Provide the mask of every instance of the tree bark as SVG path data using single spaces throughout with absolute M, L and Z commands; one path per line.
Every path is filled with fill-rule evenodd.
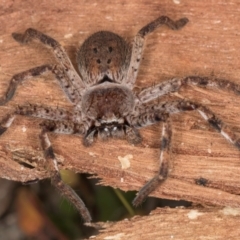
M 22 32 L 31 26 L 49 35 L 61 43 L 66 49 L 75 67 L 76 66 L 75 53 L 77 49 L 89 35 L 100 30 L 113 31 L 131 41 L 138 30 L 151 21 L 162 15 L 166 15 L 175 20 L 184 17 L 189 18 L 189 23 L 181 30 L 175 31 L 162 27 L 147 37 L 146 46 L 137 81 L 137 88 L 147 87 L 171 78 L 191 75 L 210 76 L 227 79 L 240 84 L 240 61 L 238 51 L 240 47 L 240 17 L 239 13 L 240 2 L 236 0 L 196 1 L 160 1 L 153 2 L 135 1 L 103 1 L 102 3 L 94 1 L 55 1 L 51 0 L 35 1 L 0 1 L 0 85 L 0 96 L 5 93 L 11 77 L 15 74 L 45 63 L 54 63 L 55 60 L 49 50 L 37 44 L 21 46 L 11 38 L 11 32 Z M 218 206 L 240 207 L 240 171 L 239 150 L 232 146 L 215 131 L 196 113 L 184 113 L 172 117 L 173 128 L 171 169 L 168 179 L 150 195 L 161 198 L 191 201 L 197 203 Z M 112 140 L 108 142 L 97 142 L 89 148 L 83 147 L 80 136 L 51 135 L 51 140 L 61 168 L 94 174 L 101 179 L 101 184 L 128 191 L 137 190 L 158 171 L 161 124 L 141 130 L 143 140 L 141 144 L 133 146 L 122 140 Z M 39 124 L 41 120 L 18 116 L 9 130 L 0 137 L 0 177 L 23 182 L 49 177 L 49 173 L 39 167 L 43 157 L 38 136 L 40 132 Z M 19 86 L 13 100 L 0 108 L 0 118 L 13 110 L 16 105 L 23 105 L 29 102 L 41 105 L 58 106 L 66 109 L 71 106 L 52 74 L 47 76 L 26 81 Z M 239 120 L 240 114 L 239 97 L 231 93 L 213 89 L 207 89 L 190 86 L 182 89 L 170 97 L 185 98 L 206 105 L 238 133 L 240 126 Z M 138 223 L 144 220 L 146 227 L 141 229 L 147 237 L 151 232 L 149 226 L 156 217 L 158 229 L 163 229 L 165 222 L 163 218 L 167 217 L 169 224 L 178 224 L 179 236 L 184 236 L 184 228 L 179 227 L 186 210 L 172 209 L 155 211 L 152 216 L 131 220 L 137 225 L 136 232 L 141 231 Z M 201 210 L 210 219 L 223 218 L 219 213 L 217 209 Z M 131 155 L 129 168 L 123 170 L 119 158 Z M 224 215 L 224 221 L 230 221 L 237 228 L 239 221 L 238 217 Z M 209 223 L 205 218 L 199 217 L 198 225 L 200 229 Z M 35 168 L 25 167 L 18 162 L 28 163 Z M 192 231 L 192 240 L 197 238 L 197 232 Z M 222 240 L 227 232 L 221 231 Z M 216 222 L 214 227 L 220 229 L 220 225 Z M 114 231 L 110 224 L 107 231 Z M 124 220 L 118 226 L 125 226 Z M 175 223 L 177 216 L 181 220 Z M 208 227 L 201 230 L 209 231 Z

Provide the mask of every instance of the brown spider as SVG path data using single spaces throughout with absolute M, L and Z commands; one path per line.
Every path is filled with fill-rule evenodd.
M 6 93 L 0 100 L 0 105 L 6 104 L 13 97 L 19 83 L 29 78 L 37 76 L 50 72 L 54 74 L 63 90 L 74 106 L 72 111 L 34 105 L 22 106 L 17 107 L 14 112 L 3 118 L 0 122 L 0 134 L 4 133 L 10 126 L 17 114 L 45 119 L 40 125 L 42 130 L 40 134 L 41 143 L 46 161 L 46 166 L 51 173 L 52 184 L 75 205 L 86 222 L 91 222 L 91 215 L 80 198 L 68 185 L 64 184 L 61 178 L 56 158 L 48 136 L 48 132 L 82 135 L 84 146 L 92 145 L 96 136 L 102 140 L 110 138 L 126 138 L 129 143 L 136 144 L 142 141 L 138 129 L 151 125 L 158 122 L 163 122 L 160 151 L 160 165 L 158 174 L 142 187 L 134 200 L 133 205 L 137 206 L 161 183 L 166 179 L 168 174 L 169 156 L 171 140 L 171 126 L 169 118 L 171 114 L 175 114 L 180 112 L 197 110 L 203 118 L 226 138 L 230 142 L 240 148 L 240 140 L 229 127 L 216 117 L 214 113 L 200 104 L 183 100 L 172 100 L 165 102 L 152 102 L 157 98 L 179 90 L 183 85 L 190 84 L 205 87 L 213 87 L 227 90 L 240 94 L 240 86 L 226 80 L 194 76 L 172 79 L 144 89 L 140 93 L 136 93 L 133 89 L 136 80 L 145 41 L 145 36 L 152 32 L 160 26 L 165 25 L 174 30 L 181 29 L 189 21 L 185 17 L 175 22 L 166 16 L 161 16 L 141 29 L 135 37 L 132 46 L 121 37 L 111 32 L 103 31 L 95 33 L 85 40 L 77 54 L 77 59 L 79 74 L 75 70 L 64 49 L 56 40 L 34 29 L 27 29 L 24 34 L 12 33 L 13 38 L 20 43 L 27 43 L 32 40 L 39 41 L 52 49 L 58 64 L 53 66 L 49 65 L 40 66 L 15 75 L 12 78 Z

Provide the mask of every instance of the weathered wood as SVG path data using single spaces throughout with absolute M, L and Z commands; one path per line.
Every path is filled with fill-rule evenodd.
M 172 209 L 168 208 L 162 209 L 158 209 L 152 212 L 150 216 L 140 217 L 138 216 L 131 219 L 126 219 L 116 223 L 101 223 L 103 230 L 101 230 L 99 235 L 92 237 L 92 239 L 129 239 L 133 240 L 138 239 L 144 240 L 145 239 L 156 239 L 160 240 L 171 239 L 182 239 L 186 240 L 199 239 L 204 239 L 208 240 L 213 239 L 239 239 L 240 231 L 237 226 L 240 222 L 239 213 L 239 209 L 225 208 L 221 209 L 177 209 Z
M 66 49 L 75 65 L 75 52 L 78 46 L 92 33 L 103 29 L 115 32 L 131 40 L 139 29 L 149 22 L 161 15 L 167 15 L 175 20 L 184 17 L 189 17 L 190 23 L 180 31 L 172 31 L 164 27 L 159 29 L 148 37 L 144 55 L 137 83 L 139 87 L 146 87 L 173 77 L 192 75 L 214 76 L 228 79 L 240 84 L 239 56 L 238 51 L 240 47 L 240 17 L 239 13 L 240 2 L 236 0 L 224 1 L 219 0 L 215 1 L 158 1 L 146 3 L 133 0 L 126 2 L 105 1 L 101 3 L 94 1 L 43 1 L 9 1 L 0 3 L 0 86 L 0 95 L 4 94 L 12 75 L 36 66 L 47 63 L 54 63 L 54 59 L 48 50 L 39 45 L 21 46 L 11 38 L 11 32 L 22 32 L 29 27 L 35 28 L 49 35 L 59 41 Z M 171 199 L 182 199 L 203 204 L 211 204 L 221 206 L 240 207 L 240 183 L 239 179 L 240 171 L 240 152 L 228 143 L 217 133 L 209 127 L 196 113 L 178 115 L 173 117 L 173 135 L 171 173 L 167 181 L 152 194 L 152 196 Z M 161 126 L 160 124 L 141 131 L 143 138 L 142 144 L 135 146 L 128 145 L 125 141 L 112 140 L 106 143 L 98 142 L 90 148 L 84 148 L 78 136 L 69 136 L 51 135 L 51 141 L 63 168 L 71 169 L 77 172 L 86 172 L 95 174 L 102 179 L 102 184 L 125 190 L 137 190 L 158 171 L 158 166 Z M 41 170 L 24 168 L 15 161 L 22 159 L 42 158 L 39 140 L 39 120 L 22 117 L 18 117 L 12 126 L 0 139 L 0 177 L 18 181 L 26 181 L 47 177 L 46 173 Z M 42 78 L 26 81 L 20 86 L 14 99 L 5 106 L 0 108 L 0 117 L 11 111 L 14 107 L 28 102 L 54 106 L 69 107 L 70 105 L 53 76 L 49 75 Z M 219 117 L 232 126 L 237 133 L 240 127 L 239 119 L 240 115 L 239 97 L 219 90 L 210 90 L 193 87 L 185 87 L 174 97 L 186 98 L 203 103 L 217 113 Z M 124 157 L 129 154 L 133 155 L 129 169 L 122 169 L 118 156 Z M 202 178 L 207 179 L 206 186 L 200 186 L 195 183 Z M 172 215 L 172 221 L 180 213 L 176 210 L 170 210 L 177 215 Z M 218 212 L 213 210 L 211 214 L 217 216 Z M 158 221 L 159 229 L 163 222 Z

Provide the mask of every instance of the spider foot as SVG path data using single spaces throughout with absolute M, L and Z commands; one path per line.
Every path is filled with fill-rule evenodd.
M 52 185 L 75 206 L 82 216 L 85 222 L 91 222 L 91 216 L 89 212 L 84 203 L 79 196 L 75 193 L 73 189 L 64 183 L 59 172 L 59 170 L 57 162 L 52 145 L 48 137 L 47 133 L 47 129 L 43 128 L 41 132 L 39 138 L 40 136 L 41 143 L 44 153 L 45 158 L 46 160 L 47 166 L 46 166 L 52 174 L 51 179 Z
M 67 185 L 63 182 L 59 173 L 60 172 L 55 172 L 52 177 L 51 180 L 53 185 L 62 195 L 67 196 L 67 198 L 76 208 L 80 213 L 86 223 L 90 223 L 92 220 L 91 216 L 89 212 L 81 198 Z
M 178 20 L 175 22 L 175 28 L 176 30 L 180 29 L 186 25 L 189 21 L 188 18 L 182 18 Z
M 23 44 L 28 42 L 24 36 L 24 34 L 16 33 L 14 33 L 16 32 L 12 33 L 12 36 L 14 39 L 16 41 Z

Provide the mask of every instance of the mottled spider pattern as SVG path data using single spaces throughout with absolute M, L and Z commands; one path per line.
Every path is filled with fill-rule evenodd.
M 240 94 L 240 86 L 227 80 L 210 77 L 191 76 L 179 78 L 174 78 L 136 92 L 134 88 L 139 68 L 146 36 L 160 26 L 165 25 L 173 30 L 178 30 L 187 24 L 188 19 L 184 18 L 174 21 L 165 16 L 161 16 L 141 29 L 135 36 L 132 44 L 127 43 L 123 38 L 114 33 L 105 31 L 96 32 L 87 39 L 77 52 L 77 59 L 79 74 L 75 70 L 64 49 L 56 40 L 34 29 L 27 29 L 24 34 L 15 33 L 11 34 L 15 40 L 21 43 L 27 43 L 34 40 L 42 43 L 53 51 L 57 61 L 57 65 L 43 65 L 26 71 L 13 76 L 5 95 L 0 100 L 0 105 L 6 104 L 13 97 L 19 83 L 27 79 L 49 73 L 53 73 L 73 106 L 72 111 L 37 105 L 18 106 L 14 111 L 3 118 L 0 122 L 0 134 L 4 133 L 11 125 L 16 115 L 30 116 L 44 119 L 40 125 L 41 130 L 40 139 L 45 159 L 46 169 L 50 171 L 52 184 L 77 208 L 86 222 L 91 222 L 91 217 L 83 202 L 71 188 L 62 181 L 54 151 L 48 136 L 51 132 L 59 134 L 73 134 L 83 136 L 83 145 L 88 146 L 92 145 L 96 137 L 102 140 L 110 138 L 125 138 L 129 143 L 134 144 L 141 142 L 139 129 L 159 122 L 163 122 L 162 126 L 159 165 L 159 169 L 156 175 L 141 188 L 133 202 L 135 206 L 139 205 L 147 196 L 167 178 L 172 134 L 170 116 L 176 114 L 187 111 L 198 111 L 202 117 L 231 143 L 240 148 L 240 141 L 237 135 L 209 109 L 201 104 L 186 100 L 176 100 L 160 101 L 160 97 L 178 91 L 184 85 L 195 85 L 201 87 L 209 87 L 222 89 L 236 94 Z

